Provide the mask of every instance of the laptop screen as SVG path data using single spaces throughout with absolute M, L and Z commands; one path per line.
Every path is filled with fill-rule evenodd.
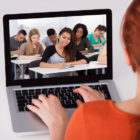
M 86 82 L 102 79 L 108 79 L 112 77 L 112 37 L 111 10 L 86 10 L 84 11 L 78 11 L 56 12 L 46 13 L 26 14 L 22 14 L 4 15 L 4 24 L 5 46 L 6 77 L 8 85 L 18 84 L 27 82 L 28 83 L 33 82 L 48 84 L 54 83 L 77 82 L 83 81 Z

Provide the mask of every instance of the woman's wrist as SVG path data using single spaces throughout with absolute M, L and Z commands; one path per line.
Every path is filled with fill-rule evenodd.
M 66 130 L 68 123 L 68 119 L 65 120 L 61 123 L 58 125 L 52 125 L 51 129 L 50 127 L 50 132 L 51 140 L 64 140 L 64 138 Z
M 75 63 L 76 62 L 71 62 L 72 63 L 69 65 L 74 65 Z
M 67 63 L 65 64 L 67 65 L 74 65 L 74 62 L 69 62 Z

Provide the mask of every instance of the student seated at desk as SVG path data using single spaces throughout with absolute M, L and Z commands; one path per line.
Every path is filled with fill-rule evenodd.
M 40 34 L 38 30 L 37 29 L 33 29 L 29 32 L 28 39 L 27 43 L 22 44 L 19 50 L 18 57 L 19 60 L 30 59 L 39 59 L 43 54 L 45 47 L 45 45 L 44 44 L 40 42 Z
M 18 50 L 21 45 L 22 44 L 26 42 L 27 42 L 25 38 L 27 33 L 26 32 L 25 30 L 19 30 L 21 31 L 17 31 L 19 32 L 15 35 L 11 37 L 10 38 L 10 53 L 13 54 L 18 54 Z
M 58 42 L 57 34 L 55 30 L 52 28 L 51 28 L 47 30 L 47 36 L 49 37 L 44 37 L 42 41 L 46 47 L 57 44 Z
M 26 32 L 25 30 L 19 30 L 17 34 L 11 37 L 10 38 L 10 54 L 13 55 L 17 55 L 18 54 L 18 50 L 21 45 L 22 44 L 26 42 L 27 42 L 25 38 L 27 33 Z M 14 68 L 14 64 L 12 62 L 11 65 L 11 79 L 14 80 L 15 76 Z M 17 57 L 13 58 L 13 59 L 17 59 L 15 58 Z
M 93 33 L 92 33 L 87 36 L 90 42 L 94 48 L 95 49 L 97 50 L 94 51 L 99 52 L 100 48 L 101 47 L 105 45 L 106 41 L 104 35 L 104 34 L 107 30 L 107 28 L 106 27 L 102 25 L 98 25 Z M 98 49 L 96 49 L 97 47 Z
M 78 25 L 77 23 L 73 29 L 74 32 L 76 37 L 76 46 L 78 50 L 82 53 L 85 53 L 94 52 L 94 46 L 93 48 L 87 37 L 88 32 L 87 29 L 86 25 L 78 23 Z
M 63 68 L 68 65 L 74 65 L 81 64 L 85 64 L 89 62 L 89 60 L 77 50 L 76 49 L 75 41 L 75 37 L 72 30 L 70 28 L 66 28 L 66 27 L 62 29 L 59 34 L 59 40 L 58 44 L 51 46 L 47 47 L 43 55 L 40 65 L 41 68 Z

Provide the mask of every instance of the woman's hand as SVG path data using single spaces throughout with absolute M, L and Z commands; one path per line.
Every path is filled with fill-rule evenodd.
M 98 64 L 106 65 L 107 63 L 107 56 L 105 55 L 101 55 L 103 56 L 99 55 L 97 61 L 100 63 Z
M 45 96 L 41 94 L 38 99 L 33 99 L 32 102 L 35 106 L 31 105 L 27 105 L 28 109 L 30 110 L 39 116 L 48 127 L 50 132 L 51 138 L 51 140 L 63 140 L 64 138 L 65 132 L 68 122 L 68 115 L 65 108 L 63 108 L 59 100 L 56 96 L 52 95 L 49 95 L 48 98 Z
M 57 63 L 56 65 L 56 69 L 57 68 L 63 69 L 66 65 L 66 63 Z
M 80 94 L 83 98 L 85 103 L 86 102 L 94 101 L 101 100 L 105 100 L 104 94 L 101 92 L 93 89 L 87 86 L 83 85 L 81 85 L 80 88 L 74 89 L 74 92 Z M 83 102 L 79 100 L 78 100 L 75 102 L 79 105 L 78 106 L 82 104 Z
M 105 44 L 102 50 L 101 50 L 99 55 L 98 56 L 97 61 L 101 64 L 102 64 L 106 65 L 107 63 L 107 53 L 106 44 Z
M 35 54 L 34 57 L 36 59 L 40 59 L 38 58 L 42 56 L 39 54 Z

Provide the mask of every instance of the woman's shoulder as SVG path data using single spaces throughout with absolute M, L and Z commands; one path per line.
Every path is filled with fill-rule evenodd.
M 56 50 L 55 47 L 55 45 L 51 45 L 45 48 L 48 50 Z
M 83 112 L 81 113 L 87 114 L 92 116 L 93 114 L 96 115 L 94 114 L 100 115 L 102 113 L 106 113 L 110 111 L 112 112 L 113 108 L 112 109 L 112 104 L 115 102 L 111 100 L 101 100 L 99 101 L 94 101 L 85 103 L 81 105 L 78 112 Z
M 97 107 L 95 108 L 99 107 L 100 109 L 100 106 L 109 105 L 111 104 L 109 103 L 114 103 L 114 101 L 110 100 L 97 100 L 99 101 L 94 101 L 88 102 L 84 104 L 83 105 L 84 108 L 88 108 L 92 107 L 92 109 L 94 104 L 94 107 Z
M 47 47 L 46 46 L 45 53 L 52 53 L 56 52 L 56 50 L 55 45 L 52 45 Z
M 92 33 L 90 33 L 86 36 L 89 37 L 93 36 Z
M 23 43 L 22 43 L 20 48 L 27 48 L 28 46 L 27 42 Z

